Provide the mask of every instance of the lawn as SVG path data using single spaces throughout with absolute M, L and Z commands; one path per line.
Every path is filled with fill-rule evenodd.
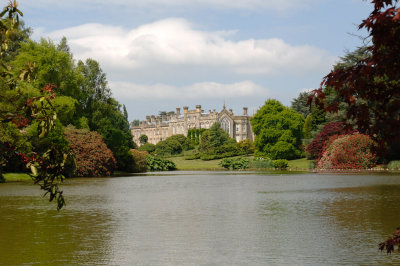
M 199 159 L 193 160 L 185 160 L 183 156 L 178 157 L 170 157 L 165 159 L 173 161 L 176 165 L 178 170 L 224 170 L 224 168 L 219 165 L 222 159 L 212 160 L 208 161 L 204 161 Z M 308 170 L 310 167 L 310 163 L 314 161 L 308 160 L 305 158 L 301 158 L 303 159 L 291 160 L 289 162 L 289 170 Z M 253 156 L 245 156 L 246 158 L 253 159 Z
M 314 162 L 314 160 L 309 160 L 306 158 L 300 158 L 302 159 L 290 160 L 289 163 L 289 170 L 309 170 L 310 168 L 310 164 Z
M 185 160 L 183 156 L 181 157 L 171 157 L 166 159 L 173 161 L 175 163 L 178 170 L 224 170 L 226 169 L 222 167 L 218 164 L 223 160 L 221 159 L 206 161 L 200 159 L 192 160 Z M 244 157 L 252 159 L 254 157 L 252 156 L 244 156 Z
M 5 178 L 6 182 L 25 181 L 32 181 L 32 179 L 28 174 L 24 173 L 7 173 L 3 174 L 4 178 Z

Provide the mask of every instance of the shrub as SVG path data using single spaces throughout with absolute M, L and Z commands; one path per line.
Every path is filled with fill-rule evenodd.
M 133 172 L 146 172 L 147 168 L 147 164 L 146 157 L 148 154 L 146 151 L 140 151 L 135 149 L 131 149 L 130 151 L 132 154 L 134 160 L 133 165 Z
M 194 153 L 185 157 L 184 159 L 187 160 L 191 160 L 200 159 L 201 155 L 201 153 L 197 152 L 195 153 Z
M 400 170 L 400 161 L 390 161 L 388 165 L 387 166 L 388 169 L 391 170 Z
M 169 160 L 164 159 L 150 155 L 149 154 L 146 158 L 147 163 L 147 167 L 149 171 L 167 171 L 176 170 L 176 166 L 175 163 Z
M 156 150 L 156 146 L 154 144 L 148 143 L 146 143 L 142 145 L 137 149 L 140 151 L 145 151 L 149 153 L 151 153 L 155 151 Z
M 200 143 L 200 139 L 203 132 L 207 130 L 203 128 L 201 129 L 189 129 L 187 133 L 187 137 L 190 141 L 193 146 L 196 145 L 198 145 Z
M 90 131 L 85 129 L 76 129 L 67 127 L 65 130 L 65 136 L 70 145 L 70 148 L 75 156 L 76 168 L 73 175 L 78 176 L 110 176 L 117 167 L 116 160 L 112 152 L 105 144 L 101 135 L 94 131 Z
M 351 135 L 333 136 L 328 141 L 321 158 L 317 164 L 317 168 L 322 169 L 367 169 L 375 166 L 375 154 L 370 150 L 377 144 L 367 135 L 357 133 Z
M 331 136 L 336 135 L 350 134 L 356 132 L 353 130 L 349 129 L 345 129 L 345 127 L 344 123 L 340 122 L 333 122 L 326 124 L 321 130 L 321 131 L 309 145 L 308 145 L 306 150 L 307 152 L 306 154 L 308 159 L 316 159 L 321 157 L 322 155 L 323 150 L 325 141 L 327 141 Z
M 237 143 L 237 149 L 238 149 L 245 154 L 250 154 L 254 153 L 255 148 L 253 143 L 250 139 L 246 139 Z
M 259 169 L 269 169 L 274 168 L 273 161 L 271 159 L 267 158 L 266 159 L 262 158 L 258 158 L 251 160 L 250 164 L 250 168 Z
M 245 169 L 249 168 L 250 164 L 250 160 L 246 158 L 240 157 L 241 158 L 237 158 L 229 159 L 227 158 L 222 160 L 220 163 L 221 166 L 227 169 L 233 170 L 238 169 Z
M 289 163 L 288 162 L 286 159 L 276 159 L 278 160 L 274 160 L 273 163 L 274 168 L 281 170 L 286 170 L 288 166 Z

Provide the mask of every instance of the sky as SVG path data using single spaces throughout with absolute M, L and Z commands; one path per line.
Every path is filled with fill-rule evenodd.
M 352 51 L 363 44 L 361 37 L 367 37 L 367 32 L 358 30 L 358 25 L 368 16 L 372 9 L 371 1 L 355 0 L 137 0 L 133 1 L 85 0 L 19 0 L 19 7 L 23 11 L 25 24 L 33 29 L 32 39 L 49 38 L 56 43 L 65 35 L 75 60 L 95 59 L 100 62 L 101 67 L 105 73 L 114 97 L 127 108 L 130 121 L 137 119 L 144 120 L 146 115 L 156 115 L 161 111 L 174 111 L 176 107 L 188 106 L 195 110 L 195 105 L 200 104 L 205 112 L 215 109 L 220 112 L 224 103 L 237 114 L 241 114 L 243 107 L 248 107 L 251 115 L 270 98 L 277 99 L 287 106 L 303 91 L 318 88 L 323 78 L 347 51 Z

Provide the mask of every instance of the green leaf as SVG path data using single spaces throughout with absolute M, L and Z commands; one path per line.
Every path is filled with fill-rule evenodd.
M 33 165 L 30 165 L 30 168 L 33 175 L 34 176 L 36 177 L 38 174 L 37 168 Z
M 4 8 L 2 12 L 0 13 L 0 17 L 3 17 L 5 14 L 6 13 L 8 12 L 8 8 Z

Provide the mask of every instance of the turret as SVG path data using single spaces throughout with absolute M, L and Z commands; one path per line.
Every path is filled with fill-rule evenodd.
M 244 116 L 248 116 L 248 108 L 247 107 L 243 107 L 243 114 Z

